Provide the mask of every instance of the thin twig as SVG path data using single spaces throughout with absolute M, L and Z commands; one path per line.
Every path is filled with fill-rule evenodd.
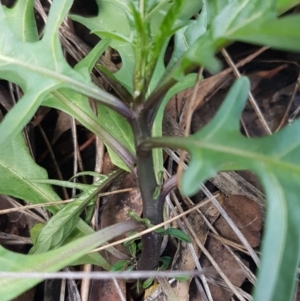
M 73 176 L 75 176 L 78 172 L 78 163 L 80 155 L 79 150 L 79 148 L 77 140 L 77 135 L 76 122 L 74 117 L 72 117 L 71 120 L 71 126 L 73 145 L 73 149 L 74 154 L 73 161 Z M 76 193 L 76 189 L 74 186 L 72 189 L 72 198 L 75 198 Z M 74 177 L 73 180 L 74 183 L 76 183 L 78 178 Z
M 196 267 L 198 271 L 199 271 L 203 270 L 201 265 L 200 264 L 199 259 L 196 253 L 194 246 L 191 243 L 188 245 L 192 256 Z M 213 301 L 213 300 L 205 275 L 201 275 L 200 277 L 202 281 L 206 294 L 209 300 L 209 301 Z M 186 228 L 189 230 L 191 226 L 189 222 L 185 217 L 184 220 L 186 227 L 185 227 L 181 221 L 182 220 L 178 220 L 178 224 L 181 230 L 187 231 Z M 172 196 L 174 200 L 176 205 L 181 213 L 184 212 L 182 207 L 181 206 L 179 201 L 176 196 L 177 195 L 173 192 L 172 191 Z M 169 201 L 169 206 L 170 206 L 174 215 L 176 216 L 177 214 L 173 205 Z M 192 233 L 190 232 L 189 232 L 193 238 L 194 238 Z M 198 211 L 199 209 L 200 208 L 196 209 Z
M 192 276 L 192 277 L 201 275 L 204 273 L 208 273 L 210 269 L 203 269 L 203 271 L 133 271 L 111 272 L 113 271 L 103 272 L 0 272 L 0 278 L 8 278 L 21 279 L 28 278 L 33 279 L 37 278 L 50 279 L 99 279 L 110 279 L 114 278 L 119 279 L 139 279 L 144 278 L 165 277 L 169 277 Z
M 260 121 L 263 127 L 267 134 L 272 135 L 272 132 L 269 127 L 262 113 L 253 96 L 251 92 L 249 92 L 249 100 Z M 240 79 L 241 75 L 238 69 L 232 60 L 227 51 L 223 48 L 221 51 L 224 57 L 229 65 L 232 69 L 236 77 Z
M 49 202 L 41 204 L 37 204 L 24 206 L 16 208 L 12 208 L 3 210 L 0 210 L 0 215 L 18 211 L 23 211 L 29 209 L 40 207 L 43 207 L 56 205 L 70 203 L 78 199 L 76 198 L 72 199 L 69 199 L 61 201 L 57 201 Z M 101 193 L 97 196 L 101 197 L 125 192 L 132 191 L 132 188 L 125 188 L 127 189 L 123 189 L 109 192 Z
M 39 129 L 48 149 L 50 155 L 52 159 L 56 172 L 58 176 L 59 180 L 63 180 L 63 177 L 60 168 L 58 164 L 54 153 L 51 145 L 43 129 L 40 125 L 38 125 L 38 129 Z M 69 199 L 68 193 L 66 188 L 64 187 L 62 187 L 63 193 L 65 199 Z
M 97 136 L 96 139 L 95 147 L 96 153 L 96 159 L 94 171 L 100 174 L 102 172 L 104 155 L 104 145 L 101 139 Z M 89 300 L 89 296 L 91 284 L 91 279 L 83 279 L 81 283 L 80 292 L 82 301 L 87 301 Z M 91 225 L 94 230 L 98 230 L 99 226 L 98 225 L 99 217 L 100 201 L 100 197 L 97 197 L 94 208 L 94 212 L 91 221 Z M 90 272 L 94 269 L 93 268 L 92 264 L 84 264 L 83 267 L 83 271 L 86 272 Z M 99 179 L 99 177 L 94 177 L 93 179 L 93 183 L 97 182 Z
M 237 236 L 244 245 L 256 264 L 259 265 L 259 259 L 257 255 L 252 248 L 247 240 L 242 233 L 237 227 L 235 224 L 215 198 L 212 194 L 207 188 L 204 184 L 201 184 L 201 188 L 204 193 L 212 202 L 220 212 L 223 217 L 227 222 L 233 230 Z M 179 157 L 174 154 L 176 153 L 172 152 L 172 156 L 173 159 L 177 162 L 179 162 Z M 187 168 L 187 167 L 184 163 L 184 167 Z M 171 153 L 171 152 L 167 151 L 170 155 Z
M 131 236 L 117 241 L 98 248 L 91 251 L 92 252 L 96 252 L 107 249 L 108 248 L 112 246 L 114 246 L 141 236 L 154 231 L 155 230 L 160 228 L 180 218 L 203 206 L 209 202 L 211 200 L 207 200 L 207 201 L 199 203 L 194 207 L 186 211 L 179 215 L 161 223 L 154 226 L 145 230 L 135 234 Z
M 298 78 L 295 84 L 295 85 L 292 96 L 291 97 L 288 105 L 282 118 L 280 123 L 276 129 L 275 132 L 278 132 L 284 125 L 286 123 L 288 114 L 294 100 L 297 92 L 299 88 L 300 84 L 300 73 L 298 73 Z
M 190 134 L 191 122 L 192 121 L 193 109 L 197 96 L 198 90 L 200 83 L 200 79 L 203 73 L 204 68 L 200 68 L 200 69 L 197 76 L 197 80 L 193 90 L 193 92 L 188 108 L 188 113 L 186 122 L 186 126 L 185 130 L 184 135 L 187 136 Z M 180 160 L 178 165 L 177 174 L 177 185 L 180 190 L 181 187 L 181 181 L 183 170 L 183 164 L 185 160 L 187 152 L 183 150 L 180 155 Z

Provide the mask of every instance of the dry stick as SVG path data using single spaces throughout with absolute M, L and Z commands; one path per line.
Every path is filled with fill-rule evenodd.
M 70 199 L 61 201 L 55 201 L 41 204 L 29 205 L 16 208 L 12 208 L 3 210 L 0 210 L 0 215 L 18 211 L 21 211 L 34 208 L 41 207 L 45 207 L 54 205 L 63 204 L 69 203 L 74 201 L 78 199 L 75 198 L 74 199 Z M 98 195 L 99 197 L 116 194 L 125 192 L 132 191 L 132 188 L 125 188 L 127 189 L 123 189 L 110 192 L 102 193 L 101 193 Z
M 76 121 L 74 117 L 71 117 L 71 130 L 72 134 L 73 150 L 74 155 L 73 160 L 73 176 L 75 176 L 78 172 L 78 164 L 81 171 L 83 171 L 84 170 L 81 155 L 79 149 L 77 135 Z M 72 198 L 74 198 L 76 194 L 76 189 L 74 186 L 72 189 Z M 67 27 L 68 27 L 67 22 L 67 17 L 65 17 L 63 21 L 63 24 Z M 86 183 L 86 180 L 84 175 L 83 178 L 83 182 Z M 77 179 L 75 178 L 74 177 L 73 182 L 76 183 Z M 66 57 L 66 51 L 64 48 L 64 54 Z
M 249 100 L 260 121 L 263 127 L 267 134 L 272 135 L 272 133 L 262 113 L 253 96 L 251 92 L 249 92 Z M 232 69 L 236 77 L 240 79 L 241 75 L 239 71 L 229 55 L 225 49 L 224 48 L 221 50 L 222 54 L 229 65 Z
M 76 119 L 73 117 L 71 118 L 72 122 L 72 130 L 73 136 L 74 154 L 74 164 L 73 175 L 75 176 L 77 173 L 78 167 L 80 171 L 84 171 L 84 167 L 82 158 L 81 153 L 81 149 L 78 143 L 78 139 L 76 123 Z M 84 184 L 87 184 L 86 176 L 84 174 L 82 180 Z M 74 184 L 76 180 L 77 179 L 74 179 Z M 71 196 L 74 197 L 75 195 L 75 194 Z M 75 192 L 77 190 L 74 190 L 74 194 Z
M 90 278 L 86 279 L 82 279 L 80 289 L 80 293 L 82 301 L 87 301 L 89 297 L 90 290 L 90 286 L 91 280 Z M 83 272 L 88 273 L 92 272 L 92 264 L 84 264 L 83 267 Z
M 77 135 L 76 122 L 74 117 L 72 117 L 71 120 L 71 129 L 73 136 L 72 134 L 73 145 L 74 151 L 73 149 L 74 154 L 73 163 L 73 176 L 75 176 L 78 172 L 78 166 L 79 156 L 81 160 L 81 157 L 78 148 Z M 72 189 L 72 198 L 75 198 L 76 193 L 76 189 L 74 186 Z M 73 182 L 75 183 L 77 182 L 77 178 L 74 177 Z M 82 161 L 81 162 L 82 164 Z
M 300 107 L 299 107 L 290 115 L 292 116 L 288 119 L 288 123 L 291 124 L 293 123 L 298 114 L 300 110 Z
M 219 203 L 211 193 L 206 187 L 204 184 L 201 184 L 201 188 L 204 193 L 211 201 L 219 211 L 223 217 L 227 222 L 233 230 L 237 236 L 244 245 L 248 251 L 254 261 L 257 265 L 258 266 L 260 261 L 257 255 L 244 236 L 229 216 Z M 179 160 L 178 156 L 175 156 L 174 152 L 169 152 L 167 149 L 167 153 L 171 155 L 173 159 L 177 162 L 179 162 Z M 186 168 L 186 164 L 183 164 L 185 168 Z
M 178 219 L 203 206 L 209 202 L 211 202 L 210 198 L 209 200 L 205 201 L 186 211 L 173 218 L 169 219 L 169 220 L 157 225 L 147 229 L 141 232 L 126 238 L 93 250 L 92 252 L 103 250 L 107 248 L 124 242 L 133 239 L 162 227 L 166 224 L 170 223 Z M 199 245 L 203 252 L 210 260 L 213 264 L 218 271 L 218 266 L 214 265 L 214 260 L 206 249 L 196 237 L 196 241 L 198 245 Z M 241 295 L 229 281 L 228 285 L 240 299 L 241 300 L 245 300 Z M 226 281 L 226 276 L 220 269 L 219 271 L 220 275 L 222 275 L 223 279 Z M 194 236 L 196 236 L 192 229 L 191 230 L 191 234 L 192 232 Z
M 248 139 L 249 137 L 250 139 L 250 135 L 247 128 L 245 123 L 242 117 L 241 116 L 240 120 L 243 128 Z
M 201 211 L 200 209 L 197 209 L 197 211 L 202 217 L 209 228 L 212 232 L 213 233 L 209 233 L 209 235 L 220 241 L 235 259 L 241 267 L 247 277 L 252 284 L 255 284 L 256 278 L 254 274 L 251 271 L 235 254 L 232 250 L 231 247 L 232 247 L 250 256 L 249 252 L 247 250 L 244 246 L 241 245 L 226 239 L 220 236 L 216 230 L 206 217 Z M 190 198 L 187 198 L 190 204 L 194 205 L 194 204 Z M 214 194 L 214 197 L 217 198 L 217 195 Z
M 221 276 L 228 286 L 237 297 L 241 300 L 245 301 L 244 299 L 235 288 L 234 286 L 222 270 L 218 264 L 211 255 L 204 245 L 199 239 L 190 223 L 186 217 L 183 217 L 183 218 L 185 225 L 196 242 L 198 246 L 214 267 Z M 177 199 L 176 203 L 177 207 L 178 207 L 180 212 L 183 212 L 183 209 Z
M 68 300 L 77 301 L 81 301 L 81 298 L 79 293 L 78 288 L 77 282 L 73 279 L 72 279 L 67 282 L 67 285 L 70 298 L 66 299 Z M 66 272 L 68 272 L 73 271 L 69 268 L 65 268 Z
M 204 254 L 209 260 L 221 276 L 225 282 L 232 291 L 240 300 L 245 301 L 245 300 L 241 294 L 237 291 L 235 287 L 224 273 L 217 263 L 214 259 L 209 252 L 201 242 L 196 235 L 194 231 L 190 225 L 188 226 L 190 232 L 194 237 L 194 238 L 198 245 L 201 249 Z
M 96 135 L 96 141 L 95 145 L 96 151 L 96 161 L 94 171 L 99 173 L 99 175 L 102 171 L 103 164 L 104 146 L 104 145 L 100 138 Z M 80 290 L 81 300 L 84 301 L 88 301 L 89 297 L 91 283 L 91 279 L 83 279 L 81 282 Z M 91 225 L 94 230 L 98 229 L 98 216 L 100 204 L 99 200 L 99 196 L 98 196 L 94 207 L 94 211 L 91 222 Z M 84 264 L 83 267 L 83 271 L 86 272 L 91 272 L 92 270 L 92 264 Z M 93 180 L 94 183 L 98 181 L 100 177 L 94 177 Z
M 290 109 L 295 98 L 295 97 L 300 85 L 300 73 L 298 73 L 298 78 L 295 85 L 292 96 L 291 97 L 289 103 L 287 107 L 280 123 L 276 129 L 275 132 L 278 132 L 284 125 L 286 121 L 288 113 Z
M 205 276 L 204 274 L 199 277 L 201 278 L 204 289 L 209 300 L 209 301 L 213 301 L 213 299 Z M 203 270 L 201 264 L 200 266 L 199 257 L 198 259 L 194 248 L 192 244 L 189 244 L 189 248 L 193 258 L 196 266 L 199 271 L 202 270 Z M 180 212 L 183 212 L 183 210 L 173 190 L 171 193 L 173 198 L 175 202 L 177 207 L 179 208 Z M 180 221 L 182 220 L 178 220 L 178 225 L 180 226 L 181 230 L 185 230 L 186 232 L 186 227 L 184 227 L 182 222 Z M 175 210 L 174 206 L 172 205 L 171 209 L 172 209 L 173 214 L 176 215 L 177 213 Z M 198 209 L 197 209 L 195 210 L 200 210 Z
M 168 300 L 176 301 L 180 301 L 174 291 L 170 285 L 170 284 L 165 277 L 156 277 L 157 280 L 159 284 L 162 289 L 162 290 L 167 297 Z
M 196 99 L 199 86 L 200 82 L 200 78 L 202 75 L 204 69 L 202 68 L 201 67 L 198 73 L 196 83 L 194 87 L 192 96 L 189 105 L 185 131 L 183 135 L 188 136 L 190 133 L 191 122 L 193 113 L 193 109 Z M 187 151 L 183 150 L 180 155 L 180 161 L 178 165 L 177 176 L 177 184 L 180 191 L 181 189 L 181 181 L 183 170 L 183 163 L 186 157 Z
M 40 211 L 38 209 L 37 212 L 39 213 L 37 213 L 33 211 L 27 210 L 23 210 L 25 211 L 21 213 L 27 215 L 32 219 L 39 222 L 40 223 L 45 223 L 47 219 L 46 218 L 45 216 L 43 217 L 39 215 Z M 13 208 L 7 209 L 4 210 L 17 209 L 12 211 L 19 211 L 18 207 L 23 206 L 14 199 L 8 196 L 5 196 L 6 200 L 13 206 Z M 44 213 L 43 211 L 42 213 Z
M 243 262 L 234 252 L 232 249 L 232 247 L 248 255 L 250 255 L 244 247 L 238 244 L 224 238 L 219 235 L 213 227 L 212 225 L 211 225 L 213 229 L 214 233 L 209 233 L 209 235 L 220 241 L 234 258 L 240 266 L 243 272 L 251 283 L 254 285 L 256 281 L 256 277 L 255 276 L 252 272 Z M 208 224 L 210 222 L 206 219 L 204 215 L 202 215 L 202 216 Z
M 239 251 L 249 256 L 249 252 L 245 249 L 245 247 L 229 239 L 227 239 L 220 235 L 216 233 L 209 233 L 209 237 L 210 236 L 219 241 L 225 246 L 227 245 L 228 246 L 234 248 L 234 249 Z
M 16 103 L 16 99 L 14 91 L 15 89 L 19 100 L 21 97 L 21 92 L 19 87 L 11 82 L 8 82 L 9 86 L 9 93 L 13 104 L 14 104 Z M 25 141 L 28 148 L 31 156 L 33 157 L 31 158 L 35 158 L 31 143 L 29 138 L 27 129 L 26 126 L 23 130 Z M 37 210 L 40 214 L 42 216 L 47 220 L 48 218 L 47 213 L 43 211 L 43 209 L 39 210 Z M 10 104 L 10 108 L 7 109 L 11 109 L 12 104 Z
M 53 151 L 52 146 L 51 146 L 49 141 L 43 129 L 39 124 L 38 127 L 38 128 L 40 131 L 48 149 L 49 153 L 51 157 L 56 171 L 58 176 L 59 180 L 63 180 L 63 177 L 60 169 Z M 67 191 L 65 187 L 62 187 L 64 196 L 65 199 L 69 199 L 69 197 Z
M 14 208 L 7 209 L 1 210 L 0 211 L 0 215 L 3 214 L 7 214 L 7 213 L 23 211 L 30 209 L 37 208 L 45 207 L 55 205 L 70 203 L 76 200 L 75 198 L 73 199 L 69 199 L 61 201 L 56 201 L 39 204 L 29 205 L 22 206 Z
M 212 196 L 210 198 L 211 201 L 214 205 L 219 211 L 223 217 L 227 222 L 240 240 L 244 245 L 250 254 L 257 266 L 259 266 L 260 261 L 257 255 L 254 251 L 245 237 L 232 220 L 228 215 L 221 205 L 219 203 L 214 197 L 208 189 L 202 183 L 202 189 L 204 193 L 208 196 Z
M 169 194 L 167 194 L 165 198 L 164 213 L 164 219 L 165 219 L 169 218 L 170 214 L 170 208 L 169 204 L 170 204 L 169 200 L 170 200 Z M 167 171 L 170 170 L 172 170 L 173 162 L 170 160 L 169 159 L 168 166 L 168 170 L 165 169 L 164 170 L 164 181 L 168 180 L 170 177 L 170 173 Z M 168 237 L 167 235 L 163 237 L 161 247 L 161 254 L 164 252 L 167 247 L 169 240 L 169 235 Z M 170 228 L 170 225 L 169 225 L 165 227 L 165 229 Z
M 249 280 L 252 284 L 255 284 L 256 278 L 254 274 L 252 272 L 241 260 L 232 250 L 231 247 L 232 247 L 250 256 L 249 252 L 247 251 L 245 247 L 239 244 L 235 243 L 220 236 L 217 232 L 213 226 L 201 211 L 201 210 L 197 209 L 198 212 L 202 217 L 209 228 L 212 232 L 213 233 L 209 233 L 209 235 L 220 241 L 235 259 L 241 267 L 244 273 Z M 194 205 L 194 203 L 189 199 L 192 204 Z
M 203 290 L 203 288 L 198 278 L 196 276 L 195 281 L 195 283 L 197 287 L 201 297 L 203 301 L 207 301 L 208 300 L 206 295 L 205 294 Z
M 96 149 L 96 158 L 95 167 L 94 171 L 100 174 L 102 173 L 104 157 L 104 144 L 100 137 L 96 136 L 95 151 Z M 99 220 L 100 200 L 100 196 L 98 196 L 95 206 L 93 215 L 91 223 L 95 231 L 99 229 L 98 224 L 97 224 Z M 98 181 L 99 179 L 98 177 L 94 177 L 93 180 L 94 183 Z
M 41 3 L 40 0 L 36 0 L 34 3 L 34 6 L 35 8 L 42 18 L 44 22 L 45 25 L 47 22 L 47 15 L 44 10 L 44 8 Z
M 91 145 L 91 143 L 95 140 L 97 136 L 93 134 L 89 139 L 88 137 L 88 141 L 87 139 L 83 144 L 79 145 L 79 151 L 81 152 L 87 148 L 87 147 Z M 67 155 L 60 161 L 60 165 L 62 165 L 66 163 L 69 159 L 73 157 L 73 152 Z
M 192 244 L 188 244 L 191 254 L 195 263 L 195 265 L 199 271 L 203 270 L 200 264 L 195 250 L 193 245 Z M 202 281 L 203 285 L 204 288 L 209 298 L 209 301 L 213 301 L 212 298 L 205 276 L 206 275 L 201 275 L 200 277 Z M 171 210 L 174 216 L 176 216 L 178 215 L 175 209 L 175 208 L 171 202 L 169 195 L 167 198 L 167 203 Z M 178 220 L 178 225 L 182 231 L 187 231 L 181 220 Z M 173 191 L 171 193 L 174 200 L 177 205 L 179 203 L 175 193 Z M 184 210 L 180 211 L 183 212 L 183 211 Z
M 61 283 L 60 292 L 59 301 L 64 301 L 65 297 L 66 289 L 66 281 L 67 281 L 66 279 L 62 279 Z
M 170 219 L 154 226 L 152 227 L 135 234 L 123 239 L 117 241 L 106 245 L 95 249 L 90 252 L 96 252 L 104 250 L 112 246 L 114 246 L 141 236 L 154 231 L 180 218 L 203 206 L 210 202 L 210 200 L 207 200 L 203 202 L 198 204 L 194 207 L 182 213 L 177 216 Z
M 223 288 L 227 289 L 226 283 L 221 279 L 215 279 L 212 277 L 208 277 L 210 283 L 214 285 L 215 286 L 223 287 Z M 239 291 L 242 296 L 246 299 L 250 301 L 252 301 L 253 300 L 251 295 L 248 293 L 244 291 L 239 287 L 235 286 L 236 290 Z M 229 300 L 231 301 L 235 301 L 236 299 L 233 298 L 233 297 Z
M 18 279 L 27 278 L 34 279 L 38 278 L 49 279 L 100 279 L 110 279 L 114 278 L 119 279 L 139 279 L 143 278 L 166 277 L 172 277 L 193 276 L 198 276 L 204 273 L 209 273 L 209 269 L 206 269 L 202 271 L 146 271 L 130 271 L 114 272 L 110 271 L 100 272 L 0 272 L 0 278 L 11 278 Z
M 116 288 L 116 289 L 121 301 L 126 301 L 126 299 L 118 282 L 117 283 L 117 279 L 114 277 L 112 277 L 112 280 Z
M 212 79 L 216 80 L 216 78 L 222 79 L 223 78 L 232 72 L 232 68 L 228 68 L 222 71 L 218 74 L 208 78 L 201 82 L 200 85 L 201 87 L 203 84 L 203 88 L 206 92 L 206 94 L 207 94 L 212 92 L 212 96 L 214 94 L 212 90 L 211 92 L 211 88 L 206 91 L 207 80 L 208 82 Z M 243 59 L 236 64 L 237 67 L 241 67 L 245 65 L 251 61 L 269 48 L 270 47 L 263 47 L 261 48 L 252 54 Z M 184 110 L 183 115 L 184 115 L 182 119 L 181 124 L 185 124 L 186 121 L 184 121 L 185 117 L 188 113 L 188 108 L 186 108 L 187 106 L 182 110 Z M 198 103 L 196 103 L 194 108 L 192 109 L 194 110 L 198 108 L 199 107 Z M 201 104 L 202 103 L 204 99 L 204 96 L 202 100 L 201 98 L 199 104 Z M 220 80 L 217 80 L 217 84 L 219 81 Z

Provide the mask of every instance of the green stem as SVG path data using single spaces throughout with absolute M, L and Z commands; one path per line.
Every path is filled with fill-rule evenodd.
M 153 195 L 157 186 L 152 155 L 152 150 L 149 149 L 145 151 L 137 151 L 137 156 L 136 160 L 138 181 L 143 203 L 143 217 L 150 220 L 151 224 L 156 225 L 163 221 L 163 200 L 160 196 L 158 199 L 154 199 Z M 139 270 L 152 270 L 158 266 L 159 262 L 161 243 L 161 236 L 156 233 L 152 232 L 143 236 L 142 239 L 143 250 L 137 266 Z M 136 150 L 147 139 L 151 136 L 151 128 L 148 123 L 146 116 L 144 116 L 142 108 L 135 108 L 138 116 L 132 125 L 135 138 Z
M 146 139 L 139 145 L 138 152 L 146 152 L 154 148 L 161 148 L 165 147 L 175 149 L 183 149 L 188 151 L 187 143 L 186 143 L 188 138 L 186 137 L 151 137 L 147 139 Z
M 178 64 L 180 63 L 177 63 L 171 70 L 167 70 L 162 78 L 161 84 L 158 85 L 155 89 L 150 95 L 146 101 L 144 105 L 144 109 L 148 112 L 148 120 L 151 125 L 153 123 L 158 110 L 166 94 L 170 89 L 172 87 L 177 83 L 177 81 L 174 77 L 174 75 Z M 190 66 L 183 72 L 186 74 L 193 72 L 198 68 L 195 66 Z
M 174 143 L 165 143 L 163 138 L 151 138 L 151 132 L 150 128 L 147 124 L 147 118 L 140 118 L 140 122 L 137 123 L 138 129 L 134 129 L 134 133 L 143 133 L 143 138 L 137 146 L 137 170 L 139 185 L 143 202 L 143 217 L 150 220 L 151 224 L 155 225 L 161 223 L 163 220 L 163 206 L 166 193 L 170 188 L 166 187 L 157 199 L 153 199 L 153 195 L 157 185 L 153 167 L 152 148 L 155 147 L 172 146 L 181 148 L 183 140 L 181 139 L 166 137 L 168 141 Z M 143 247 L 141 256 L 138 262 L 137 268 L 140 270 L 151 270 L 157 267 L 159 263 L 161 244 L 162 239 L 160 234 L 152 232 L 142 236 L 142 245 Z

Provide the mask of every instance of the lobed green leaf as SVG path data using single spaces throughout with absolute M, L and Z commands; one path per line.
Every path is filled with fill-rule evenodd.
M 33 8 L 34 0 L 25 0 L 21 1 L 17 1 L 12 8 L 3 7 L 3 11 L 5 12 L 6 19 L 9 26 L 11 30 L 21 41 L 26 42 L 34 42 L 38 40 L 38 33 L 34 16 L 34 12 Z M 15 20 L 18 19 L 18 22 Z
M 290 16 L 283 17 L 279 19 L 267 20 L 268 21 L 263 20 L 260 22 L 255 22 L 255 25 L 251 24 L 251 26 L 246 26 L 238 30 L 229 36 L 230 39 L 254 43 L 262 45 L 268 45 L 275 48 L 284 50 L 288 49 L 294 51 L 300 51 L 300 36 L 298 31 L 300 22 L 300 15 L 288 15 Z
M 202 10 L 198 18 L 203 18 L 203 24 L 204 28 L 200 26 L 193 33 L 199 32 L 198 38 L 192 45 L 188 46 L 180 45 L 183 54 L 177 65 L 173 64 L 175 70 L 170 70 L 172 76 L 178 79 L 186 69 L 190 68 L 191 64 L 203 66 L 213 73 L 218 72 L 222 66 L 213 55 L 221 49 L 234 41 L 242 41 L 286 50 L 299 51 L 300 32 L 296 29 L 299 22 L 299 15 L 278 18 L 277 15 L 282 13 L 296 4 L 300 2 L 299 0 L 278 1 L 274 0 L 263 1 L 257 0 L 249 0 L 221 1 L 215 0 L 213 1 L 203 1 L 203 5 Z M 176 61 L 181 56 L 177 55 Z M 184 54 L 184 48 L 186 48 L 186 52 Z M 180 30 L 177 34 L 181 34 Z
M 59 41 L 58 32 L 58 28 L 71 6 L 73 1 L 69 0 L 54 0 L 50 9 L 48 20 L 42 40 L 32 41 L 33 37 L 32 23 L 28 29 L 30 41 L 26 41 L 20 40 L 20 32 L 27 30 L 27 27 L 16 27 L 20 22 L 19 18 L 20 14 L 20 5 L 15 6 L 12 11 L 5 9 L 0 4 L 0 25 L 1 29 L 0 40 L 0 78 L 8 80 L 20 86 L 24 95 L 11 111 L 9 111 L 0 125 L 0 144 L 4 144 L 10 138 L 18 134 L 33 116 L 37 109 L 42 103 L 44 97 L 52 91 L 62 87 L 67 87 L 94 98 L 111 107 L 115 105 L 115 110 L 129 113 L 129 109 L 120 101 L 108 93 L 98 88 L 91 82 L 89 74 L 86 69 L 75 70 L 71 68 L 65 59 Z M 21 6 L 25 8 L 26 20 L 33 14 L 33 1 L 28 1 L 26 6 Z M 27 12 L 31 9 L 31 13 Z
M 37 178 L 47 180 L 48 178 L 46 170 L 36 164 L 32 158 L 24 141 L 23 137 L 20 133 L 6 145 L 0 148 L 0 193 L 3 194 L 13 196 L 34 204 L 39 204 L 54 201 L 59 201 L 60 199 L 58 195 L 53 190 L 50 185 L 34 183 L 30 180 L 33 178 Z M 58 211 L 59 206 L 53 206 L 48 208 L 53 212 Z
M 249 139 L 241 135 L 239 118 L 246 102 L 250 88 L 248 78 L 241 78 L 233 85 L 220 109 L 212 121 L 200 131 L 187 138 L 160 138 L 152 139 L 152 144 L 187 149 L 191 155 L 191 161 L 187 170 L 183 175 L 182 182 L 182 192 L 188 195 L 192 195 L 200 188 L 200 184 L 220 171 L 235 169 L 245 169 L 253 171 L 260 179 L 264 187 L 267 198 L 267 208 L 266 225 L 262 248 L 261 263 L 254 295 L 254 301 L 271 301 L 292 300 L 295 287 L 296 273 L 300 258 L 300 222 L 299 218 L 300 208 L 298 193 L 300 182 L 300 159 L 299 155 L 300 147 L 300 121 L 296 121 L 293 125 L 285 128 L 272 136 Z

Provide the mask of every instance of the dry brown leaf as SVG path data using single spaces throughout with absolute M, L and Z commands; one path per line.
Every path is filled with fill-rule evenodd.
M 140 216 L 142 212 L 142 203 L 139 190 L 136 186 L 135 180 L 133 174 L 128 174 L 123 178 L 122 182 L 118 184 L 118 189 L 123 188 L 134 188 L 130 191 L 125 193 L 109 196 L 107 200 L 101 215 L 101 229 L 123 221 L 129 220 L 128 213 L 130 211 L 134 211 Z M 102 280 L 100 281 L 94 281 L 91 288 L 90 301 L 119 301 L 120 297 L 113 280 Z M 117 280 L 118 283 L 124 296 L 126 296 L 126 280 Z M 107 258 L 111 265 L 116 263 L 119 259 L 107 253 Z M 126 251 L 122 245 L 119 245 L 115 248 L 122 253 L 126 253 Z M 113 241 L 115 241 L 124 237 L 118 237 Z
M 193 270 L 197 267 L 191 253 L 188 243 L 178 242 L 178 247 L 174 257 L 172 266 L 171 270 Z M 202 217 L 197 211 L 193 211 L 188 217 L 187 219 L 199 240 L 204 244 L 208 236 L 209 228 Z M 189 293 L 190 285 L 192 278 L 187 281 L 176 281 L 171 285 L 172 289 L 180 301 L 188 301 L 190 297 Z M 202 207 L 201 210 L 210 223 L 214 223 L 214 222 L 218 217 L 220 213 L 210 202 L 208 204 Z M 201 254 L 201 251 L 194 239 L 191 237 L 193 247 L 195 251 L 197 258 L 199 258 Z M 165 294 L 161 290 L 161 294 L 154 294 L 158 296 L 154 299 L 157 301 L 170 301 Z M 224 194 L 218 194 L 217 198 L 221 205 L 223 204 Z M 153 300 L 150 296 L 147 300 Z
M 255 201 L 261 208 L 263 211 L 265 208 L 265 201 L 263 193 L 243 177 L 237 173 L 232 171 L 233 172 L 224 172 L 218 173 L 215 177 L 210 180 L 217 188 L 227 195 L 243 195 Z
M 195 262 L 192 256 L 189 248 L 186 243 L 180 242 L 179 247 L 174 257 L 173 261 L 172 270 L 194 270 L 196 267 Z M 202 216 L 196 211 L 193 211 L 188 217 L 188 221 L 202 244 L 205 244 L 208 235 L 209 229 Z M 189 301 L 189 291 L 190 285 L 192 279 L 182 282 L 176 281 L 173 289 L 179 298 L 179 300 L 185 301 Z M 210 203 L 209 203 L 201 209 L 202 212 L 209 221 L 209 222 L 213 224 L 220 214 L 218 210 Z M 195 241 L 191 236 L 193 246 L 195 251 L 198 258 L 200 257 L 201 251 Z M 220 194 L 220 195 L 216 197 L 218 201 L 222 206 L 223 203 L 224 195 Z
M 253 248 L 259 245 L 261 239 L 262 217 L 262 212 L 258 204 L 245 196 L 241 195 L 232 195 L 225 199 L 223 206 L 224 209 L 243 234 Z M 220 235 L 226 238 L 235 242 L 240 243 L 239 239 L 231 228 L 225 220 L 224 218 L 220 217 L 214 225 Z
M 206 245 L 207 249 L 213 257 L 224 273 L 228 278 L 233 285 L 240 287 L 245 280 L 245 276 L 240 271 L 240 267 L 235 259 L 221 242 L 217 240 L 212 237 L 208 237 Z M 218 285 L 209 284 L 210 290 L 214 301 L 229 301 L 233 295 L 231 291 L 224 288 Z M 204 255 L 200 260 L 203 267 L 209 267 L 213 269 L 210 262 Z M 239 256 L 238 254 L 235 255 Z
M 192 109 L 193 112 L 207 101 L 212 93 L 214 93 L 223 86 L 223 84 L 228 82 L 228 80 L 234 78 L 228 74 L 230 74 L 232 70 L 228 68 L 218 74 L 205 79 L 199 84 L 197 96 L 194 106 Z M 193 87 L 179 93 L 170 100 L 167 105 L 166 109 L 166 113 L 168 114 L 184 128 L 186 125 L 189 107 L 189 101 L 192 96 L 194 88 Z
M 260 206 L 254 201 L 243 195 L 231 195 L 225 199 L 222 206 L 226 212 L 243 234 L 252 247 L 257 247 L 260 242 L 260 235 L 262 224 L 262 211 Z M 218 240 L 210 236 L 207 241 L 206 247 L 212 256 L 234 286 L 240 287 L 246 279 L 246 276 L 240 272 L 240 266 L 236 260 L 220 240 Z M 222 216 L 220 218 L 215 222 L 214 227 L 222 237 L 237 243 L 241 243 L 234 232 Z M 214 301 L 229 301 L 233 295 L 233 292 L 222 287 L 220 281 L 219 285 L 210 284 L 211 292 Z M 210 262 L 204 255 L 200 261 L 203 265 L 203 267 L 212 267 Z M 242 260 L 239 253 L 234 254 Z M 246 266 L 250 265 L 247 262 L 243 262 Z

